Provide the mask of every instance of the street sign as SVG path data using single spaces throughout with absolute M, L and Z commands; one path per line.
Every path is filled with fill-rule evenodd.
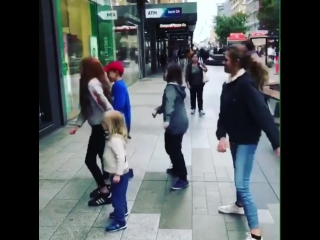
M 107 11 L 102 11 L 97 14 L 102 18 L 100 19 L 107 20 L 117 20 L 118 16 L 117 15 L 117 11 L 115 10 L 111 10 Z
M 159 8 L 147 9 L 145 10 L 146 18 L 172 18 L 181 17 L 182 15 L 182 8 L 180 7 L 176 7 L 172 8 Z
M 188 34 L 173 34 L 175 35 L 170 35 L 170 40 L 179 40 L 177 39 L 182 40 L 187 40 L 188 38 Z

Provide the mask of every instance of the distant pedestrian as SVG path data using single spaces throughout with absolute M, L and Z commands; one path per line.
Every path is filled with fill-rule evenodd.
M 183 137 L 188 128 L 189 122 L 185 107 L 184 100 L 186 96 L 185 87 L 181 85 L 183 84 L 182 75 L 182 71 L 179 65 L 175 63 L 171 63 L 167 68 L 165 76 L 167 83 L 163 94 L 161 106 L 157 107 L 152 115 L 154 118 L 158 114 L 163 114 L 163 126 L 165 130 L 165 134 L 164 138 L 165 142 L 165 149 L 170 158 L 173 168 L 167 169 L 167 173 L 178 177 L 178 181 L 174 183 L 171 189 L 176 190 L 184 189 L 190 185 L 187 179 L 187 170 L 182 150 L 182 143 Z
M 105 132 L 101 124 L 102 117 L 105 111 L 113 110 L 111 103 L 111 93 L 110 88 L 101 64 L 97 58 L 89 57 L 82 60 L 80 66 L 80 112 L 76 122 L 76 126 L 70 129 L 70 134 L 75 134 L 78 129 L 87 121 L 91 127 L 91 134 L 90 136 L 85 159 L 85 163 L 95 180 L 98 187 L 90 193 L 91 200 L 88 203 L 89 206 L 98 206 L 108 204 L 111 202 L 110 198 L 109 187 L 104 180 L 109 178 L 108 173 L 104 173 L 105 177 L 103 175 L 102 171 L 97 164 L 96 159 L 98 155 L 101 160 L 103 165 L 103 155 L 105 144 Z
M 204 80 L 204 75 L 206 71 L 207 73 L 207 68 L 204 63 L 200 63 L 196 54 L 194 54 L 193 53 L 191 62 L 187 65 L 186 70 L 186 76 L 185 78 L 187 86 L 190 90 L 191 112 L 191 114 L 194 114 L 196 109 L 196 100 L 198 104 L 198 109 L 200 116 L 205 115 L 205 113 L 203 109 L 203 91 L 205 83 Z
M 103 159 L 104 165 L 104 170 L 110 174 L 111 186 L 111 194 L 112 192 L 111 200 L 114 211 L 108 216 L 113 220 L 110 225 L 106 226 L 106 232 L 114 232 L 126 229 L 127 227 L 126 221 L 125 217 L 129 215 L 126 197 L 127 190 L 130 176 L 129 171 L 129 166 L 126 154 L 127 131 L 123 114 L 118 111 L 113 110 L 105 113 L 103 117 L 102 125 L 105 130 L 109 132 L 109 136 L 106 142 L 106 148 L 104 152 Z
M 259 223 L 257 209 L 253 201 L 249 186 L 253 165 L 254 157 L 261 134 L 261 129 L 265 132 L 270 141 L 275 152 L 279 157 L 280 153 L 279 131 L 264 100 L 263 95 L 254 81 L 264 78 L 264 73 L 261 62 L 256 61 L 250 55 L 247 49 L 242 45 L 232 45 L 227 50 L 226 55 L 225 72 L 230 73 L 230 78 L 223 84 L 221 96 L 219 117 L 217 127 L 216 135 L 219 141 L 217 148 L 218 152 L 226 152 L 226 149 L 230 146 L 235 169 L 234 174 L 235 183 L 237 194 L 237 201 L 229 205 L 219 207 L 218 211 L 224 213 L 245 214 L 251 232 L 247 234 L 247 240 L 262 240 L 262 236 Z M 228 134 L 229 140 L 225 139 Z

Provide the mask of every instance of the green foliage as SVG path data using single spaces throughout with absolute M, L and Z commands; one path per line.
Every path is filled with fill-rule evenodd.
M 258 12 L 257 17 L 261 25 L 262 25 L 268 30 L 275 31 L 273 30 L 279 29 L 280 22 L 280 14 L 279 1 L 273 0 L 262 0 L 261 3 L 261 7 Z
M 227 38 L 230 34 L 231 33 L 244 33 L 248 30 L 246 26 L 248 15 L 244 13 L 240 12 L 228 17 L 226 16 L 216 16 L 215 19 L 215 32 L 218 38 L 219 42 L 224 44 L 227 42 Z

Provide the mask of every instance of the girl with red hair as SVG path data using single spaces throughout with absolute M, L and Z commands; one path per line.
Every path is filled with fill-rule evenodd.
M 91 134 L 89 140 L 87 151 L 85 159 L 85 163 L 93 176 L 98 186 L 94 191 L 90 193 L 91 200 L 88 203 L 89 206 L 98 206 L 112 203 L 111 202 L 111 195 L 107 185 L 106 184 L 104 178 L 108 179 L 108 174 L 104 177 L 103 170 L 101 170 L 97 164 L 96 160 L 97 154 L 102 162 L 106 138 L 105 136 L 105 132 L 101 124 L 102 117 L 105 111 L 114 109 L 110 103 L 111 99 L 111 94 L 110 87 L 101 64 L 98 60 L 92 57 L 88 57 L 81 60 L 80 71 L 81 76 L 80 81 L 80 106 L 81 110 L 76 122 L 76 126 L 70 129 L 70 134 L 75 134 L 78 129 L 87 121 L 91 127 Z

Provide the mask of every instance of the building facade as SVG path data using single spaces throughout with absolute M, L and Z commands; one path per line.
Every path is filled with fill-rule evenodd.
M 224 15 L 226 16 L 230 16 L 231 14 L 231 4 L 230 0 L 227 0 L 223 3 L 224 7 Z
M 241 12 L 245 13 L 246 11 L 246 0 L 230 0 L 231 6 L 231 14 L 235 14 L 236 13 Z
M 39 22 L 44 26 L 40 26 L 39 39 L 39 56 L 40 60 L 39 81 L 39 137 L 40 137 L 64 125 L 69 121 L 75 118 L 79 113 L 79 91 L 80 63 L 82 58 L 89 56 L 99 59 L 103 65 L 115 60 L 122 61 L 125 68 L 124 80 L 129 85 L 136 81 L 143 76 L 140 66 L 144 64 L 143 58 L 144 46 L 139 36 L 145 34 L 140 25 L 140 16 L 137 10 L 137 5 L 125 0 L 93 0 L 40 0 L 40 9 Z
M 247 26 L 249 29 L 248 31 L 250 32 L 259 30 L 260 25 L 258 20 L 257 15 L 259 11 L 260 5 L 260 0 L 247 0 L 246 3 L 246 12 L 248 15 Z
M 217 4 L 217 16 L 223 16 L 224 14 L 224 4 L 223 3 L 221 4 Z

